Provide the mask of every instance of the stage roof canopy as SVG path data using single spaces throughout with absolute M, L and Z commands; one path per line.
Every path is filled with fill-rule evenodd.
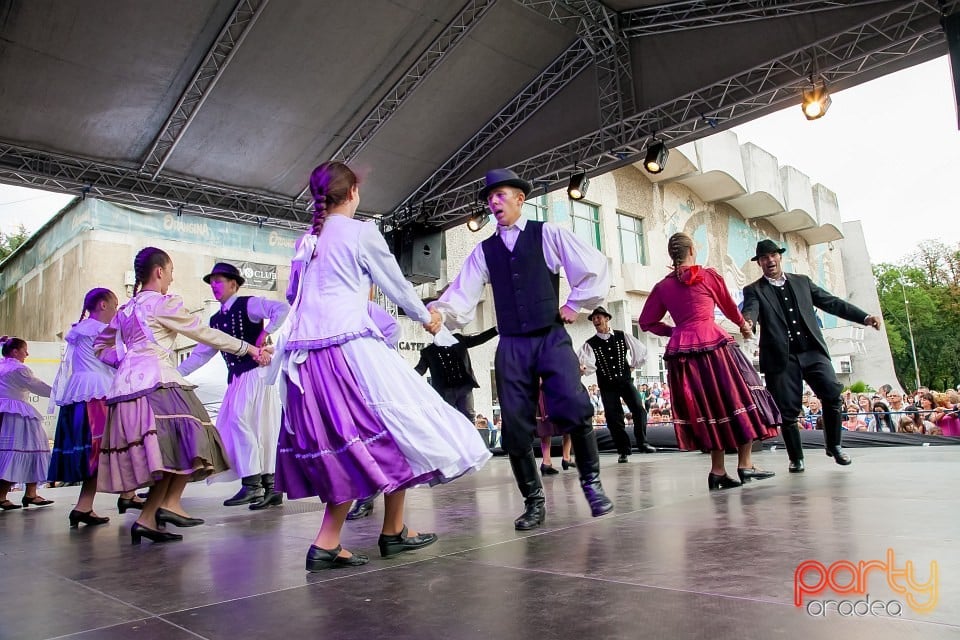
M 395 227 L 415 223 L 449 227 L 469 216 L 485 169 L 511 166 L 542 192 L 563 185 L 576 166 L 594 175 L 638 161 L 654 138 L 673 147 L 798 102 L 812 80 L 836 91 L 947 53 L 940 12 L 952 13 L 960 2 L 873 0 L 675 0 L 671 2 L 571 0 L 166 0 L 162 2 L 2 0 L 0 14 L 0 182 L 100 197 L 124 203 L 283 226 L 307 225 L 311 200 L 305 184 L 314 165 L 332 158 L 347 161 L 364 175 L 361 209 Z

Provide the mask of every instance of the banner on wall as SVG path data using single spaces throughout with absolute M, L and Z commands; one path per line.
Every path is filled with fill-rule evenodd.
M 226 262 L 236 266 L 245 280 L 244 287 L 269 291 L 277 291 L 277 266 L 273 265 L 247 261 L 239 261 L 217 257 L 214 262 Z

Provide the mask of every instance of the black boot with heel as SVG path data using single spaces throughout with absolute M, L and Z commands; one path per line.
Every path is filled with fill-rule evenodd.
M 522 515 L 515 520 L 515 529 L 521 531 L 531 530 L 539 527 L 545 523 L 545 497 L 534 454 L 532 448 L 523 454 L 509 453 L 510 464 L 525 504 L 525 509 Z

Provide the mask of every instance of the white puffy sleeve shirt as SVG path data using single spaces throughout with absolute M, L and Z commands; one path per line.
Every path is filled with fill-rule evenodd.
M 97 358 L 93 350 L 94 340 L 108 325 L 93 318 L 85 318 L 70 329 L 65 337 L 67 345 L 65 355 L 53 385 L 51 399 L 60 406 L 106 397 L 112 384 L 115 370 Z
M 29 402 L 29 397 L 31 393 L 44 397 L 49 397 L 52 388 L 41 380 L 35 377 L 31 370 L 17 359 L 10 357 L 5 357 L 0 362 L 0 413 L 10 413 L 40 419 L 41 415 Z

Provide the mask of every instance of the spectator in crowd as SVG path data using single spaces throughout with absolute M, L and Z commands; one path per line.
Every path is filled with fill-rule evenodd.
M 804 420 L 806 424 L 805 429 L 814 429 L 818 418 L 822 417 L 822 409 L 820 400 L 815 396 L 811 396 L 808 401 L 807 410 L 805 414 Z
M 873 405 L 873 417 L 872 428 L 868 428 L 869 431 L 896 433 L 896 426 L 886 404 L 881 400 L 876 400 Z
M 937 400 L 938 404 L 943 410 L 944 414 L 938 423 L 941 430 L 941 435 L 948 436 L 960 436 L 960 416 L 958 416 L 958 401 L 960 401 L 960 395 L 954 390 L 950 389 L 946 393 L 938 394 Z
M 916 406 L 908 405 L 904 410 L 903 417 L 899 420 L 898 427 L 898 432 L 903 433 L 911 433 L 926 434 L 928 430 L 934 427 L 933 423 L 923 419 L 920 412 Z
M 864 419 L 861 417 L 860 408 L 857 404 L 852 403 L 847 406 L 847 418 L 843 421 L 842 426 L 843 429 L 849 431 L 867 431 L 867 425 Z

